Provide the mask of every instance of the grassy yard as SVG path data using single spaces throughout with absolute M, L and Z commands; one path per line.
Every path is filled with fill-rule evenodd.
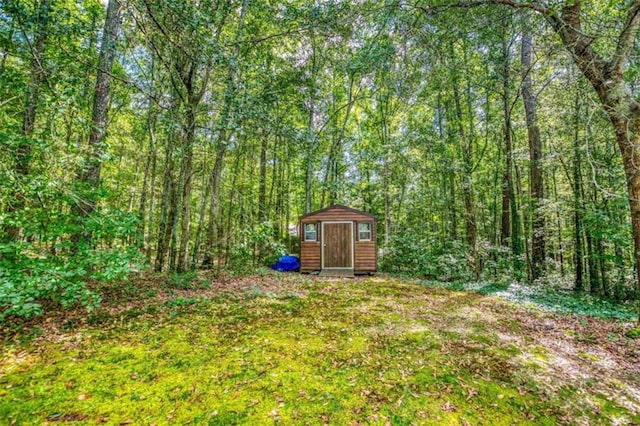
M 96 312 L 51 313 L 21 333 L 10 336 L 2 343 L 0 366 L 0 424 L 78 423 L 83 424 L 374 424 L 491 424 L 640 424 L 640 354 L 638 341 L 624 336 L 632 323 L 547 312 L 489 296 L 422 285 L 391 278 L 321 279 L 293 274 L 233 280 L 157 286 L 150 280 L 124 286 Z

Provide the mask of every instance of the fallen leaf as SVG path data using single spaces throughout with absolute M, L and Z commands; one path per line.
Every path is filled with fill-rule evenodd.
M 456 411 L 456 407 L 452 405 L 449 401 L 448 401 L 441 405 L 442 410 L 446 412 L 454 412 Z
M 478 391 L 477 390 L 473 388 L 469 388 L 468 391 L 467 401 L 468 401 L 475 396 L 478 395 Z

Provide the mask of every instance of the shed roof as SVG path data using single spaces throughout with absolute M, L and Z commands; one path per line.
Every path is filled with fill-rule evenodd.
M 331 206 L 312 212 L 300 216 L 300 220 L 313 216 L 317 214 L 336 209 L 342 209 L 347 211 L 365 216 L 376 219 L 376 216 L 372 214 L 360 210 L 354 209 L 343 205 L 335 204 L 331 205 Z

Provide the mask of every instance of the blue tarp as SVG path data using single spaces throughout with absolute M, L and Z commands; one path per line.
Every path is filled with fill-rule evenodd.
M 289 271 L 296 271 L 300 268 L 300 264 L 297 256 L 286 255 L 281 257 L 271 268 L 278 271 L 282 272 Z

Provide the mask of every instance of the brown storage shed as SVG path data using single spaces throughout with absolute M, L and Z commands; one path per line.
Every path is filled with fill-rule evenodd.
M 375 215 L 340 205 L 332 206 L 301 216 L 300 221 L 300 272 L 316 272 L 356 274 L 372 273 L 377 271 L 376 220 Z

